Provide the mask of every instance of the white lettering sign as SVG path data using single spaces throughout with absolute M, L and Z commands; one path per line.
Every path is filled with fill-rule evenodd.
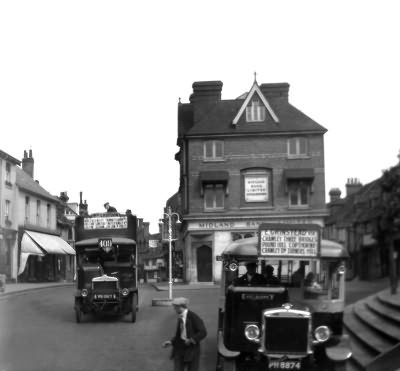
M 261 176 L 249 176 L 245 177 L 245 202 L 264 202 L 268 201 L 268 177 L 265 175 Z
M 158 246 L 158 240 L 149 240 L 149 248 L 157 248 Z
M 318 256 L 319 240 L 319 235 L 317 230 L 298 229 L 286 230 L 282 229 L 272 230 L 265 229 L 260 231 L 260 254 L 263 256 L 285 256 L 310 257 L 314 257 Z
M 265 223 L 265 220 L 243 220 L 239 221 L 218 221 L 190 222 L 188 226 L 188 230 L 194 231 L 195 230 L 236 230 L 240 229 L 249 230 L 257 230 L 261 224 Z M 275 223 L 279 223 L 302 224 L 317 224 L 323 226 L 322 219 L 290 219 L 280 220 L 270 219 L 269 222 Z
M 116 217 L 100 217 L 84 218 L 84 229 L 86 230 L 103 229 L 124 229 L 128 228 L 128 223 L 127 216 L 120 216 Z

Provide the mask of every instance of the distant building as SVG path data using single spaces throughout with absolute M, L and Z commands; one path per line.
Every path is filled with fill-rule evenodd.
M 348 266 L 348 272 L 347 276 L 350 278 L 357 276 L 363 280 L 370 280 L 387 276 L 389 272 L 389 262 L 387 241 L 378 239 L 377 234 L 380 223 L 380 214 L 385 201 L 382 197 L 382 176 L 363 186 L 357 178 L 349 178 L 346 185 L 346 193 L 345 197 L 341 198 L 341 191 L 336 187 L 329 192 L 330 200 L 327 205 L 329 212 L 329 216 L 325 218 L 324 238 L 335 240 L 343 244 L 347 249 L 350 255 Z M 396 244 L 398 250 L 400 253 L 400 236 L 398 236 Z
M 324 136 L 326 129 L 289 103 L 289 83 L 259 84 L 255 81 L 248 92 L 235 99 L 221 99 L 222 81 L 203 81 L 193 83 L 193 90 L 188 103 L 178 103 L 178 141 L 179 151 L 175 156 L 180 166 L 180 183 L 175 211 L 179 212 L 183 220 L 178 245 L 183 251 L 184 279 L 189 282 L 211 282 L 220 280 L 221 264 L 216 258 L 230 242 L 240 238 L 255 236 L 261 223 L 313 223 L 322 226 L 327 213 L 325 200 Z
M 6 173 L 10 167 L 12 172 L 7 176 L 6 190 L 0 195 L 5 204 L 4 212 L 8 215 L 7 243 L 5 244 L 6 258 L 2 268 L 7 276 L 7 280 L 38 281 L 54 281 L 72 279 L 74 271 L 74 259 L 75 251 L 67 242 L 60 237 L 65 228 L 65 224 L 59 222 L 57 211 L 60 205 L 60 200 L 44 189 L 34 177 L 34 161 L 31 149 L 28 156 L 28 151 L 24 151 L 24 156 L 21 162 L 10 157 L 6 161 Z M 17 165 L 22 164 L 22 169 Z
M 16 201 L 17 199 L 17 188 L 16 184 L 17 172 L 17 168 L 21 163 L 20 161 L 0 149 L 0 274 L 5 274 L 7 279 L 9 280 L 13 278 L 15 279 L 17 274 L 16 268 L 18 259 L 18 235 L 17 212 L 18 210 Z

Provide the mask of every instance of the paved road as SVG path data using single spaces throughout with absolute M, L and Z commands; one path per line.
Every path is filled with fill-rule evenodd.
M 165 371 L 172 370 L 172 363 L 169 359 L 169 349 L 162 349 L 161 343 L 172 336 L 175 329 L 176 317 L 171 307 L 151 307 L 152 298 L 167 296 L 168 292 L 158 292 L 150 286 L 140 288 L 140 296 L 138 318 L 135 324 L 130 323 L 128 318 L 87 318 L 84 323 L 78 324 L 74 320 L 72 287 L 61 287 L 29 292 L 22 295 L 14 295 L 0 301 L 0 370 L 10 371 L 19 370 L 44 370 L 53 371 L 80 370 L 102 370 Z M 217 290 L 212 288 L 199 290 L 179 290 L 179 296 L 187 296 L 191 303 L 190 307 L 204 318 L 209 335 L 203 342 L 203 350 L 201 362 L 201 371 L 207 371 L 215 369 L 217 306 Z

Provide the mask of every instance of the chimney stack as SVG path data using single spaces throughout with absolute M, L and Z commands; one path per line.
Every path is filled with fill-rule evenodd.
M 82 192 L 80 192 L 80 196 L 79 211 L 79 215 L 88 215 L 88 206 L 85 199 L 84 204 L 82 201 Z
M 362 185 L 359 179 L 357 178 L 348 178 L 346 186 L 346 197 L 351 195 L 359 191 L 362 187 Z
M 32 178 L 34 178 L 34 160 L 32 156 L 32 151 L 30 148 L 29 153 L 29 158 L 25 149 L 24 151 L 24 157 L 22 160 L 22 169 Z
M 192 84 L 193 92 L 190 98 L 190 102 L 193 103 L 201 102 L 214 103 L 221 100 L 221 95 L 223 83 L 220 81 L 202 81 L 200 82 L 195 82 Z
M 330 201 L 331 203 L 337 200 L 340 200 L 341 196 L 341 192 L 339 188 L 333 188 L 329 191 Z

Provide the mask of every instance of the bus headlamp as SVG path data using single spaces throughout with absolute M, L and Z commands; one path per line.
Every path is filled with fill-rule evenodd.
M 339 267 L 338 265 L 337 272 L 339 275 L 343 275 L 345 272 L 345 267 L 342 263 Z
M 81 294 L 82 297 L 87 297 L 88 295 L 88 290 L 86 289 L 82 289 Z
M 127 288 L 123 288 L 121 292 L 123 296 L 127 296 L 129 293 L 129 289 Z
M 259 342 L 260 330 L 258 326 L 254 324 L 250 324 L 245 327 L 244 333 L 247 339 L 254 342 Z
M 320 342 L 326 342 L 331 336 L 331 331 L 328 326 L 318 326 L 314 331 L 314 335 L 317 341 Z

